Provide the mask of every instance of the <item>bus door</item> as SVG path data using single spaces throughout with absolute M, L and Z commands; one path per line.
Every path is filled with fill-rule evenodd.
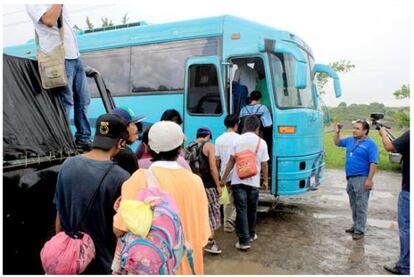
M 215 56 L 207 57 L 194 57 L 187 60 L 185 82 L 184 109 L 184 120 L 183 124 L 185 133 L 187 137 L 187 143 L 196 139 L 196 132 L 199 127 L 207 127 L 211 129 L 213 137 L 213 141 L 225 131 L 224 119 L 227 114 L 227 109 L 225 103 L 222 74 L 221 73 L 221 65 L 219 59 Z

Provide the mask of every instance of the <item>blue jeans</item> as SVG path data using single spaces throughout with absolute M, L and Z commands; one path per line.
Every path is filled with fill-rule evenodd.
M 410 192 L 406 191 L 401 191 L 399 195 L 398 206 L 398 219 L 400 242 L 400 255 L 399 260 L 397 263 L 397 268 L 404 274 L 410 274 Z
M 367 178 L 366 176 L 358 176 L 354 177 L 349 177 L 347 185 L 347 192 L 349 196 L 350 206 L 351 206 L 353 223 L 354 233 L 360 234 L 365 232 L 365 228 L 367 220 L 368 206 L 368 201 L 370 192 L 365 190 L 364 185 Z
M 61 96 L 66 116 L 70 123 L 70 112 L 74 106 L 74 122 L 76 129 L 75 137 L 76 141 L 80 141 L 84 142 L 90 140 L 91 133 L 91 129 L 87 114 L 90 101 L 90 94 L 88 88 L 84 67 L 82 62 L 79 57 L 78 59 L 65 59 L 65 67 L 68 80 L 68 84 L 62 91 Z
M 239 243 L 245 245 L 250 243 L 250 238 L 253 238 L 255 234 L 258 201 L 259 197 L 259 192 L 258 188 L 240 184 L 241 185 L 232 185 L 233 194 L 234 200 L 234 204 L 236 208 L 236 232 L 239 239 Z

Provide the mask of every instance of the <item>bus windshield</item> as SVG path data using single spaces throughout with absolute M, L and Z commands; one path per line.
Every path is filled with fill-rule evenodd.
M 277 106 L 282 109 L 291 108 L 307 108 L 314 109 L 314 102 L 312 94 L 312 81 L 309 67 L 307 67 L 308 81 L 307 85 L 305 89 L 298 89 L 294 87 L 294 71 L 295 61 L 293 57 L 289 55 L 270 54 L 270 60 L 274 90 L 275 92 Z M 305 57 L 309 56 L 304 52 Z M 309 65 L 309 58 L 308 63 Z

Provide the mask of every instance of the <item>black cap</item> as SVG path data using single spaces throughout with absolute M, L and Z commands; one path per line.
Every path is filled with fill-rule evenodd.
M 115 146 L 119 139 L 125 139 L 128 137 L 127 126 L 123 119 L 118 116 L 114 114 L 103 114 L 97 119 L 96 123 L 96 127 L 94 139 L 92 145 L 93 148 L 98 148 L 108 150 Z

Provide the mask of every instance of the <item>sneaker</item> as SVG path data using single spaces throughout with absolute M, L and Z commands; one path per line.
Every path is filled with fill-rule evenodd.
M 84 152 L 88 152 L 92 150 L 92 144 L 89 140 L 87 141 L 76 141 L 76 147 L 78 151 L 78 152 L 82 153 Z
M 218 254 L 222 253 L 222 251 L 218 246 L 215 240 L 209 240 L 208 244 L 205 246 L 204 251 L 209 252 L 207 253 Z
M 344 230 L 346 231 L 344 232 L 349 233 L 354 233 L 354 228 L 352 227 Z
M 363 238 L 364 237 L 364 233 L 354 233 L 352 236 L 353 240 L 358 240 Z
M 394 262 L 393 264 L 385 265 L 384 264 L 384 269 L 393 274 L 399 275 L 403 275 L 403 273 L 398 269 L 396 264 Z
M 251 248 L 250 244 L 240 244 L 238 241 L 235 245 L 235 246 L 237 249 L 245 251 Z
M 253 238 L 250 238 L 250 243 L 251 243 L 256 240 L 258 239 L 258 237 L 256 233 Z

